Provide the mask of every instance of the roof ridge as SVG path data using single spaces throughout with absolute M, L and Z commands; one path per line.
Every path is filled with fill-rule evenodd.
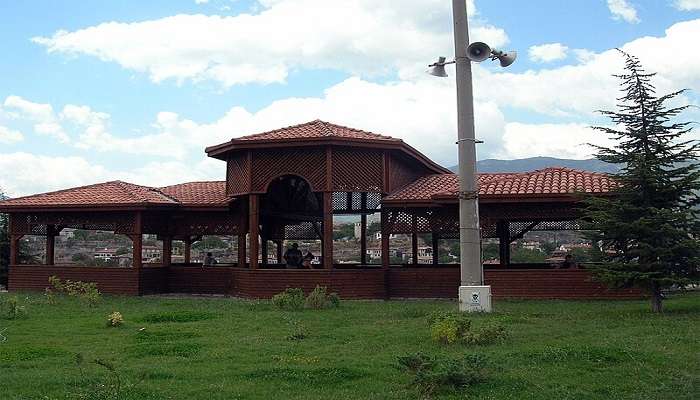
M 156 189 L 161 190 L 175 187 L 180 186 L 202 183 L 202 184 L 209 183 L 226 183 L 226 180 L 205 180 L 203 181 L 193 181 L 178 183 L 176 184 L 159 187 L 153 187 Z
M 101 185 L 105 185 L 114 183 L 120 181 L 116 180 L 111 180 L 113 181 L 100 182 L 92 184 L 85 185 L 63 189 L 40 193 L 29 195 L 11 198 L 7 198 L 1 201 L 12 200 L 18 200 L 47 195 L 57 194 L 78 189 L 82 189 L 89 188 Z
M 135 184 L 128 182 L 118 180 L 111 182 L 116 184 L 120 189 L 133 198 L 137 201 L 141 202 L 146 203 L 150 202 L 149 199 L 132 190 L 135 187 L 154 193 L 159 195 L 165 199 L 176 203 L 180 202 L 163 193 L 156 188 L 148 186 Z

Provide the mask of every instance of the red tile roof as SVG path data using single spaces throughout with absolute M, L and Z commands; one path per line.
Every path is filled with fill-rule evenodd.
M 209 181 L 207 182 L 193 182 L 180 184 L 159 188 L 159 191 L 172 198 L 184 206 L 227 206 L 230 200 L 226 193 L 226 181 Z
M 172 205 L 178 203 L 156 189 L 120 181 L 110 181 L 112 182 L 101 183 L 30 196 L 12 199 L 0 202 L 0 208 L 8 207 L 17 208 L 26 207 L 30 208 L 37 207 L 78 207 L 101 206 L 137 206 L 160 205 Z
M 386 136 L 335 124 L 319 120 L 318 120 L 261 133 L 234 138 L 233 141 L 281 140 L 320 138 L 339 138 L 369 140 L 383 140 L 400 142 L 402 140 Z
M 480 198 L 499 197 L 543 197 L 565 195 L 569 195 L 579 192 L 592 194 L 609 192 L 614 185 L 614 181 L 606 174 L 556 167 L 522 173 L 484 173 L 478 175 L 479 193 Z M 459 190 L 459 183 L 457 174 L 436 174 L 423 177 L 414 182 L 409 184 L 387 196 L 384 201 L 394 202 L 411 201 L 423 201 L 441 197 L 456 198 Z

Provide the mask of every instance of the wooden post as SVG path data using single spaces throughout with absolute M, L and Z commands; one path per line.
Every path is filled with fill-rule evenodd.
M 172 263 L 172 246 L 173 240 L 171 236 L 165 236 L 164 238 L 163 236 L 162 265 L 165 266 L 170 266 Z
M 432 261 L 433 265 L 435 265 L 439 264 L 439 236 L 438 234 L 433 232 L 431 236 L 432 236 Z
M 261 236 L 261 244 L 262 264 L 264 265 L 268 264 L 268 241 L 266 237 Z
M 20 256 L 19 252 L 20 248 L 19 243 L 23 235 L 10 235 L 10 265 L 18 265 L 19 263 Z
M 191 263 L 191 250 L 192 240 L 191 236 L 187 235 L 184 240 L 184 263 L 187 264 Z
M 259 196 L 256 194 L 249 194 L 249 230 L 250 234 L 249 241 L 249 260 L 251 269 L 257 269 L 259 264 L 258 260 L 259 246 Z
M 244 233 L 238 235 L 238 246 L 237 244 L 238 250 L 237 248 L 238 267 L 246 267 L 247 260 L 246 253 L 246 234 Z
M 361 253 L 360 262 L 363 266 L 367 264 L 367 236 L 366 232 L 367 226 L 367 218 L 366 214 L 361 214 L 360 239 L 360 251 Z
M 390 261 L 389 246 L 390 233 L 386 232 L 387 221 L 384 219 L 388 218 L 388 214 L 382 211 L 381 216 L 381 252 L 382 268 L 387 269 L 389 268 Z
M 281 240 L 277 240 L 276 243 L 277 258 L 277 262 L 278 264 L 282 264 L 283 262 L 283 241 Z
M 324 268 L 329 270 L 333 268 L 333 210 L 332 197 L 333 193 L 327 191 L 323 193 L 323 252 L 322 250 Z
M 55 227 L 52 225 L 47 225 L 46 248 L 46 255 L 45 264 L 50 266 L 55 264 Z
M 411 221 L 411 229 L 412 251 L 412 264 L 417 266 L 418 262 L 418 246 L 417 223 L 417 215 L 413 213 Z
M 139 270 L 142 266 L 142 245 L 143 241 L 142 224 L 142 217 L 141 212 L 137 212 L 135 216 L 134 233 L 131 235 L 133 247 L 133 267 Z
M 505 220 L 499 220 L 497 223 L 497 231 L 499 238 L 499 262 L 501 266 L 506 266 L 510 265 L 510 241 L 509 222 Z

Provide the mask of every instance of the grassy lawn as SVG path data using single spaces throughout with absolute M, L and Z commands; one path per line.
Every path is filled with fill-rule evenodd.
M 410 376 L 396 368 L 396 357 L 413 351 L 456 356 L 469 353 L 483 354 L 489 362 L 488 380 L 462 391 L 440 392 L 437 398 L 517 399 L 700 399 L 700 293 L 676 296 L 665 302 L 665 315 L 650 315 L 646 301 L 496 301 L 497 313 L 473 316 L 475 326 L 494 319 L 504 324 L 511 335 L 503 342 L 483 346 L 441 345 L 431 342 L 426 316 L 433 311 L 456 309 L 455 301 L 346 301 L 337 309 L 284 312 L 276 310 L 269 302 L 217 298 L 107 297 L 92 309 L 70 298 L 49 306 L 40 294 L 20 294 L 21 302 L 26 305 L 27 315 L 17 320 L 0 319 L 0 333 L 8 339 L 0 344 L 0 399 L 37 399 L 98 398 L 89 394 L 110 378 L 108 370 L 92 362 L 98 358 L 113 363 L 122 384 L 122 399 L 403 399 L 420 397 L 409 384 Z M 117 328 L 106 328 L 106 316 L 117 309 L 124 315 L 125 324 Z M 301 340 L 288 340 L 298 325 L 304 326 L 309 336 Z M 0 294 L 0 301 L 7 301 L 14 294 Z M 85 361 L 78 365 L 75 354 L 81 354 Z

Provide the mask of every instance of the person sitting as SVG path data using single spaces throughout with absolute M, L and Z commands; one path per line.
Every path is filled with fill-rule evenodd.
M 203 267 L 206 266 L 213 266 L 217 264 L 218 264 L 218 262 L 213 256 L 211 252 L 207 252 L 206 256 L 203 261 Z
M 302 264 L 304 268 L 308 269 L 312 268 L 312 264 L 311 264 L 314 258 L 314 256 L 308 249 L 306 255 L 304 255 L 303 260 L 303 264 Z
M 302 252 L 298 248 L 298 243 L 293 243 L 291 247 L 285 251 L 283 258 L 285 259 L 287 269 L 288 268 L 299 268 L 302 266 L 303 258 Z
M 560 264 L 559 268 L 562 269 L 569 269 L 569 268 L 573 269 L 578 267 L 571 254 L 567 254 L 565 257 L 564 261 Z

